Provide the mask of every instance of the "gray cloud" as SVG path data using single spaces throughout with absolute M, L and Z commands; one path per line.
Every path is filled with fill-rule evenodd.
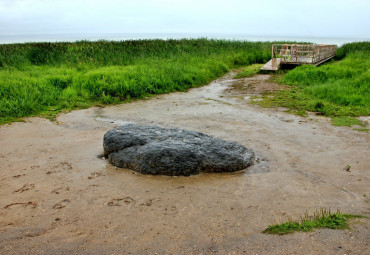
M 128 1 L 108 0 L 56 0 L 52 1 L 44 0 L 0 0 L 0 34 L 19 34 L 82 33 L 230 33 L 264 35 L 321 36 L 348 37 L 370 37 L 370 20 L 368 16 L 370 9 L 370 0 L 352 0 L 350 4 L 346 1 L 340 0 L 313 0 L 307 1 L 287 0 L 283 1 L 271 0 L 248 1 L 236 0 L 221 1 L 215 0 L 132 0 Z

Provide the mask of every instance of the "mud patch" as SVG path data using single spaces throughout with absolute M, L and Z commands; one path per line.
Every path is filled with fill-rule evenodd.
M 24 184 L 22 187 L 12 192 L 15 193 L 21 193 L 35 188 L 35 184 Z
M 53 206 L 53 209 L 61 209 L 66 207 L 71 201 L 68 199 L 63 199 L 63 200 L 57 203 Z
M 248 78 L 241 79 L 237 79 L 231 86 L 231 87 L 225 90 L 226 94 L 231 95 L 250 95 L 244 98 L 249 100 L 251 96 L 260 96 L 264 95 L 268 93 L 275 92 L 287 88 L 287 85 L 282 85 L 275 83 L 269 81 L 272 75 L 255 75 L 255 76 Z
M 12 203 L 5 206 L 4 209 L 6 209 L 16 206 L 20 206 L 26 208 L 30 208 L 34 209 L 37 208 L 38 204 L 37 202 L 15 202 L 17 203 Z
M 117 198 L 113 199 L 106 204 L 109 206 L 118 206 L 134 204 L 135 202 L 136 201 L 132 198 L 130 197 L 126 197 L 124 198 Z
M 122 120 L 118 119 L 113 119 L 101 117 L 97 117 L 96 120 L 102 122 L 107 122 L 111 124 L 122 126 L 123 125 L 131 124 L 135 124 L 135 122 L 131 121 Z

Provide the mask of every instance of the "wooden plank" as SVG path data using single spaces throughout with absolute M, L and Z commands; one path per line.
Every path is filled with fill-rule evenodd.
M 335 54 L 333 55 L 332 55 L 326 58 L 314 63 L 315 66 L 317 66 L 335 57 L 337 55 Z
M 293 60 L 286 60 L 282 59 L 281 62 L 281 64 L 300 65 L 305 64 L 313 64 L 312 59 L 313 58 L 306 56 L 308 57 L 304 56 L 299 56 L 297 59 Z
M 261 68 L 260 69 L 260 70 L 269 71 L 275 71 L 279 70 L 280 66 L 281 60 L 280 58 L 274 58 L 272 59 Z
M 333 54 L 335 55 L 331 55 L 323 59 L 319 60 L 313 63 L 311 58 L 301 58 L 297 61 L 286 61 L 282 60 L 280 64 L 289 65 L 315 65 L 317 66 L 335 57 L 337 55 Z

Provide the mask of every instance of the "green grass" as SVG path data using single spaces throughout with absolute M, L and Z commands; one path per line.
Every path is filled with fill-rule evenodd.
M 348 126 L 357 125 L 362 127 L 366 127 L 365 126 L 360 120 L 346 116 L 343 116 L 339 117 L 335 117 L 331 119 L 332 125 L 337 126 Z
M 267 62 L 271 56 L 271 43 L 197 39 L 185 40 L 147 40 L 112 42 L 108 41 L 89 42 L 85 41 L 70 43 L 33 43 L 0 45 L 0 124 L 10 122 L 28 116 L 43 116 L 53 119 L 59 112 L 79 108 L 84 108 L 94 105 L 115 104 L 137 98 L 144 98 L 149 95 L 181 91 L 204 85 L 233 69 L 248 66 L 238 75 L 241 79 L 259 71 L 259 64 Z M 339 48 L 337 60 L 318 67 L 310 66 L 303 66 L 279 75 L 279 82 L 290 85 L 289 89 L 275 93 L 273 98 L 266 94 L 263 101 L 253 102 L 267 106 L 281 106 L 290 108 L 292 112 L 304 115 L 307 110 L 328 116 L 351 116 L 370 115 L 370 42 L 347 44 Z
M 370 130 L 366 128 L 362 128 L 356 129 L 356 128 L 352 130 L 355 130 L 361 132 L 367 132 Z
M 307 232 L 322 228 L 335 229 L 345 229 L 349 228 L 348 220 L 352 218 L 360 218 L 364 217 L 359 215 L 343 214 L 342 212 L 338 211 L 334 213 L 330 212 L 330 210 L 322 209 L 320 211 L 316 211 L 313 216 L 309 216 L 307 213 L 302 217 L 300 221 L 296 221 L 290 220 L 287 222 L 280 224 L 272 225 L 265 229 L 263 233 L 273 234 L 277 234 L 281 235 L 286 234 L 293 233 L 297 231 Z
M 279 79 L 279 83 L 291 85 L 288 89 L 273 94 L 273 97 L 269 96 L 264 97 L 264 101 L 259 104 L 269 107 L 281 106 L 289 108 L 299 112 L 306 111 L 315 112 L 321 115 L 330 116 L 365 116 L 370 115 L 370 42 L 346 44 L 338 49 L 338 60 L 330 62 L 320 66 L 301 66 L 289 71 Z
M 253 64 L 246 67 L 234 77 L 234 79 L 245 78 L 250 77 L 255 74 L 259 72 L 261 67 L 264 65 L 262 64 Z
M 83 41 L 72 43 L 35 43 L 0 45 L 0 123 L 10 122 L 22 117 L 39 115 L 53 119 L 59 112 L 79 108 L 84 108 L 98 104 L 114 104 L 137 98 L 143 98 L 149 95 L 165 93 L 176 91 L 185 91 L 190 88 L 204 85 L 233 69 L 252 64 L 266 62 L 270 57 L 270 51 L 271 43 L 229 41 L 200 39 L 192 40 L 148 40 L 113 42 L 102 41 L 94 42 Z

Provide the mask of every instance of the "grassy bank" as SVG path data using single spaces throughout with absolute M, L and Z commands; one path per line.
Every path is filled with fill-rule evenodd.
M 183 91 L 189 88 L 203 85 L 224 74 L 233 68 L 267 61 L 270 57 L 270 43 L 228 41 L 218 40 L 196 39 L 198 40 L 149 40 L 114 42 L 101 41 L 97 42 L 90 42 L 84 41 L 72 43 L 36 43 L 0 45 L 0 123 L 8 122 L 20 117 L 39 115 L 52 117 L 64 109 L 82 108 L 97 104 L 109 104 L 116 103 L 133 98 L 140 98 L 152 94 L 166 93 L 174 91 Z
M 337 59 L 318 67 L 314 66 L 301 66 L 289 71 L 279 79 L 280 83 L 291 85 L 290 89 L 279 92 L 273 97 L 265 97 L 261 104 L 269 106 L 281 106 L 290 108 L 299 113 L 303 114 L 307 111 L 316 112 L 323 115 L 330 116 L 353 116 L 370 115 L 370 42 L 355 43 L 347 44 L 338 49 Z
M 260 69 L 264 64 L 253 64 L 246 67 L 235 76 L 234 79 L 247 78 L 252 76 L 257 73 L 259 73 Z
M 114 42 L 101 41 L 97 42 L 82 41 L 73 43 L 35 43 L 0 45 L 0 123 L 9 122 L 21 117 L 39 115 L 53 118 L 59 111 L 88 107 L 92 105 L 117 103 L 134 98 L 142 98 L 148 95 L 180 91 L 206 84 L 234 68 L 247 66 L 236 78 L 247 77 L 258 71 L 259 64 L 269 60 L 271 43 L 230 41 L 201 39 L 191 40 L 149 40 Z M 273 96 L 266 96 L 263 101 L 257 103 L 266 106 L 281 106 L 291 108 L 294 112 L 302 114 L 309 110 L 327 116 L 351 116 L 370 115 L 370 42 L 346 44 L 338 49 L 337 59 L 318 67 L 312 66 L 302 66 L 290 71 L 280 77 L 279 82 L 291 85 L 289 89 L 281 91 Z

